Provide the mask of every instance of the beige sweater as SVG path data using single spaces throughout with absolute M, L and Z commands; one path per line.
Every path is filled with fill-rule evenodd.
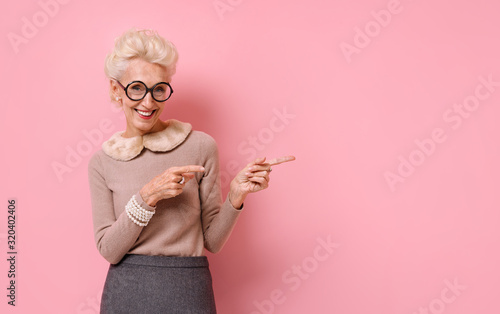
M 91 158 L 88 165 L 88 174 L 91 198 L 95 241 L 100 254 L 112 264 L 116 264 L 127 254 L 178 256 L 204 256 L 204 248 L 212 252 L 218 252 L 227 240 L 241 211 L 234 208 L 227 198 L 223 203 L 221 196 L 218 150 L 215 140 L 203 132 L 191 130 L 191 124 L 169 119 L 166 130 L 130 138 L 122 138 L 123 131 L 115 133 Z M 139 193 L 140 189 L 154 177 L 172 166 L 200 165 L 205 168 L 205 173 L 195 173 L 195 178 L 186 183 L 182 193 L 176 197 L 159 201 L 154 208 L 145 203 Z M 147 226 L 142 227 L 132 222 L 125 212 L 125 206 L 134 194 L 143 208 L 152 210 L 156 207 L 156 212 Z

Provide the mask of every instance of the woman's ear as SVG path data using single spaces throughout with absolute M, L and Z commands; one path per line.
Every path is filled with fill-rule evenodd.
M 120 91 L 120 87 L 116 81 L 112 79 L 110 79 L 110 95 L 111 99 L 121 105 L 122 104 L 121 100 Z

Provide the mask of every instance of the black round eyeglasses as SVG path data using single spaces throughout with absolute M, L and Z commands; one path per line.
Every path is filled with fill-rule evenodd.
M 133 81 L 125 87 L 118 81 L 117 81 L 120 86 L 124 89 L 126 94 L 129 99 L 135 101 L 139 101 L 143 99 L 149 91 L 151 94 L 153 99 L 159 102 L 163 102 L 167 100 L 172 96 L 173 90 L 170 84 L 166 82 L 160 82 L 156 84 L 151 88 L 148 88 L 144 82 L 140 81 Z

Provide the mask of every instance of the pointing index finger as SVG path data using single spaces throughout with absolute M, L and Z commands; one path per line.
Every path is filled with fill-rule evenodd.
M 281 157 L 273 159 L 267 162 L 267 163 L 271 165 L 271 166 L 276 165 L 287 162 L 295 160 L 295 157 L 293 156 L 283 156 L 285 157 Z
M 186 166 L 183 166 L 175 168 L 172 172 L 176 174 L 181 174 L 191 172 L 204 172 L 205 170 L 205 168 L 201 166 L 195 165 L 190 165 Z

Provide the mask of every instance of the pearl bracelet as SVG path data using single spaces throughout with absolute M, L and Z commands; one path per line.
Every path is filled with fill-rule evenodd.
M 125 207 L 127 215 L 133 222 L 140 226 L 147 226 L 147 225 L 149 221 L 155 213 L 155 211 L 150 211 L 145 209 L 141 207 L 135 198 L 134 194 Z
M 140 216 L 136 218 L 142 218 L 140 219 L 145 220 L 149 221 L 152 217 L 154 215 L 155 211 L 150 211 L 145 209 L 141 207 L 135 198 L 135 195 L 133 195 L 131 200 L 135 209 L 135 212 Z
M 132 221 L 138 225 L 143 227 L 146 226 L 147 226 L 148 222 L 144 223 L 141 222 L 137 220 L 131 215 L 129 211 L 126 211 L 127 215 Z

